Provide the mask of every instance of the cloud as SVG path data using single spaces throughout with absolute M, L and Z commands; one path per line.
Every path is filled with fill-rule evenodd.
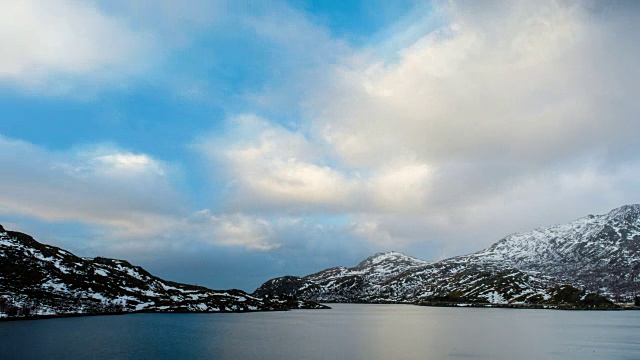
M 590 10 L 577 4 L 549 3 L 530 5 L 520 1 L 470 11 L 466 3 L 448 8 L 449 24 L 420 38 L 410 46 L 398 50 L 400 59 L 386 62 L 373 58 L 357 67 L 336 67 L 334 91 L 319 90 L 314 96 L 318 101 L 310 114 L 343 161 L 352 166 L 371 166 L 400 152 L 410 152 L 428 164 L 436 166 L 486 161 L 537 167 L 571 157 L 594 148 L 611 146 L 620 139 L 629 142 L 634 141 L 626 134 L 629 128 L 638 131 L 632 116 L 636 107 L 631 100 L 632 78 L 637 79 L 637 67 L 624 59 L 640 50 L 619 40 L 618 25 L 600 24 Z M 607 67 L 603 68 L 603 56 L 595 49 L 607 49 Z M 479 21 L 487 16 L 492 20 Z
M 219 245 L 243 247 L 250 250 L 267 251 L 280 247 L 280 244 L 276 243 L 277 240 L 272 238 L 274 230 L 271 223 L 266 220 L 241 214 L 230 214 L 214 215 L 207 209 L 193 213 L 188 220 L 187 226 L 192 227 L 194 226 L 199 228 L 197 237 L 202 239 L 204 234 L 204 241 Z
M 14 52 L 0 63 L 0 81 L 42 91 L 62 85 L 116 81 L 135 75 L 150 54 L 163 60 L 171 48 L 189 47 L 195 33 L 219 21 L 219 27 L 256 47 L 255 64 L 232 95 L 220 97 L 229 116 L 225 124 L 194 140 L 193 148 L 202 156 L 213 200 L 192 191 L 202 211 L 187 203 L 175 184 L 175 167 L 149 154 L 135 153 L 113 146 L 91 146 L 56 152 L 18 140 L 0 138 L 1 210 L 48 220 L 74 220 L 104 228 L 102 245 L 108 254 L 152 254 L 191 260 L 193 254 L 209 254 L 216 259 L 227 253 L 232 259 L 261 258 L 274 276 L 290 271 L 287 262 L 293 261 L 300 274 L 352 260 L 374 251 L 397 249 L 429 260 L 454 255 L 484 247 L 509 233 L 567 221 L 638 200 L 640 113 L 636 99 L 640 73 L 636 20 L 639 9 L 634 4 L 585 2 L 435 2 L 433 11 L 423 17 L 412 16 L 358 49 L 314 23 L 314 19 L 280 4 L 243 10 L 228 4 L 214 4 L 210 10 L 162 3 L 149 14 L 149 2 L 79 3 L 57 0 L 59 7 L 44 15 L 26 7 L 35 34 L 41 34 L 50 14 L 67 19 L 71 28 L 86 26 L 88 31 L 67 33 L 68 54 L 84 49 L 76 60 Z M 189 70 L 181 89 L 185 98 L 206 99 L 215 85 L 206 77 L 192 83 Z M 110 47 L 94 47 L 94 40 L 103 37 L 123 40 Z M 227 31 L 231 20 L 243 20 L 234 30 Z M 217 68 L 204 56 L 202 68 Z M 66 8 L 75 15 L 59 15 Z M 158 39 L 166 40 L 158 51 Z
M 367 169 L 347 168 L 339 166 L 332 154 L 332 149 L 320 138 L 314 138 L 300 129 L 295 130 L 286 128 L 254 115 L 241 115 L 228 120 L 228 133 L 201 138 L 195 146 L 213 166 L 217 177 L 222 172 L 227 182 L 225 189 L 226 211 L 275 213 L 302 216 L 318 214 L 343 214 L 351 212 L 380 212 L 409 213 L 423 208 L 427 194 L 427 181 L 432 174 L 427 166 L 410 158 L 396 158 Z
M 229 122 L 231 143 L 213 139 L 202 141 L 200 149 L 228 174 L 227 199 L 235 211 L 307 216 L 319 213 L 347 216 L 351 221 L 351 233 L 383 246 L 417 246 L 422 243 L 437 243 L 443 254 L 486 245 L 509 232 L 570 220 L 594 209 L 604 211 L 624 203 L 637 201 L 638 187 L 621 178 L 637 169 L 638 107 L 633 98 L 640 73 L 631 59 L 640 51 L 637 43 L 620 34 L 633 33 L 637 27 L 629 14 L 639 10 L 584 2 L 568 3 L 548 2 L 532 4 L 525 2 L 491 2 L 479 6 L 471 2 L 436 3 L 440 27 L 419 26 L 421 22 L 435 23 L 433 13 L 410 28 L 423 30 L 422 35 L 402 36 L 404 41 L 390 53 L 390 41 L 381 41 L 381 49 L 343 50 L 318 67 L 324 71 L 322 80 L 307 82 L 292 95 L 287 112 L 300 111 L 300 117 L 289 128 L 256 116 Z M 333 39 L 310 36 L 302 39 L 297 32 L 296 43 L 319 41 L 318 49 L 340 49 Z M 270 36 L 287 39 L 287 32 L 273 30 Z
M 178 4 L 172 1 L 99 1 L 55 0 L 47 1 L 25 0 L 18 1 L 0 0 L 0 47 L 4 50 L 0 63 L 0 86 L 15 88 L 33 95 L 86 97 L 105 89 L 127 90 L 142 79 L 170 88 L 178 93 L 183 85 L 178 83 L 181 77 L 193 78 L 189 69 L 172 67 L 171 58 L 180 55 L 197 41 L 205 30 L 209 31 L 221 22 L 228 7 L 225 1 L 190 0 L 188 4 Z M 225 24 L 232 23 L 232 19 L 226 19 Z M 167 75 L 169 67 L 173 76 Z
M 385 215 L 381 218 L 374 212 L 362 219 L 365 229 L 377 229 L 395 239 L 406 238 L 393 223 L 416 229 L 411 241 L 430 241 L 428 225 L 432 219 L 445 217 L 471 223 L 474 217 L 485 219 L 480 210 L 470 212 L 464 209 L 480 209 L 496 200 L 529 204 L 536 212 L 537 223 L 513 215 L 511 206 L 503 206 L 490 216 L 519 220 L 521 227 L 553 221 L 551 216 L 541 216 L 541 202 L 550 207 L 568 208 L 559 203 L 566 201 L 570 185 L 559 179 L 574 179 L 586 169 L 602 175 L 595 177 L 615 184 L 619 179 L 605 175 L 607 161 L 624 173 L 638 164 L 628 152 L 639 147 L 634 139 L 640 134 L 637 118 L 640 111 L 632 99 L 639 76 L 638 66 L 626 60 L 638 54 L 640 46 L 623 35 L 636 28 L 628 13 L 638 13 L 638 8 L 622 10 L 603 5 L 597 8 L 588 3 L 522 2 L 475 4 L 471 2 L 440 3 L 438 11 L 448 19 L 443 27 L 424 34 L 408 46 L 396 49 L 396 56 L 376 57 L 377 52 L 363 53 L 354 61 L 335 65 L 332 75 L 333 86 L 309 89 L 311 100 L 305 114 L 312 121 L 339 164 L 348 169 L 380 169 L 389 163 L 391 178 L 413 186 L 415 199 L 398 192 L 403 186 L 383 184 L 390 201 L 396 200 L 396 205 L 420 215 L 412 224 Z M 628 198 L 622 202 L 634 202 L 638 187 L 627 183 L 622 191 Z M 578 201 L 570 213 L 575 214 L 577 209 L 602 208 L 602 203 Z M 458 229 L 453 221 L 448 233 L 438 234 L 437 239 L 452 238 Z M 396 163 L 398 158 L 412 159 L 411 173 Z M 579 187 L 581 196 L 594 198 L 595 187 Z M 606 202 L 612 207 L 620 204 L 612 199 Z M 408 216 L 399 210 L 396 217 Z M 483 229 L 483 224 L 476 224 L 475 229 Z
M 230 131 L 221 139 L 219 135 L 200 139 L 196 147 L 207 156 L 207 161 L 223 165 L 214 169 L 225 173 L 228 180 L 227 186 L 229 206 L 233 209 L 246 211 L 279 208 L 284 211 L 288 208 L 304 209 L 346 207 L 351 201 L 356 183 L 346 175 L 334 169 L 324 162 L 322 150 L 300 132 L 289 130 L 252 115 L 245 115 L 230 119 Z
M 0 1 L 0 46 L 3 50 L 0 60 L 0 82 L 26 90 L 56 95 L 69 93 L 80 83 L 92 83 L 118 85 L 119 81 L 145 70 L 145 63 L 156 50 L 156 40 L 152 34 L 134 27 L 121 18 L 105 14 L 95 3 L 71 0 L 33 1 L 23 1 Z
M 268 46 L 268 51 L 262 53 L 262 61 L 255 66 L 266 64 L 267 66 L 261 75 L 266 75 L 266 79 L 258 85 L 244 91 L 243 96 L 251 104 L 251 108 L 263 114 L 276 114 L 295 124 L 304 124 L 304 120 L 297 117 L 298 107 L 304 107 L 308 99 L 308 90 L 310 83 L 319 86 L 325 83 L 326 75 L 332 65 L 345 61 L 349 61 L 354 52 L 347 42 L 339 38 L 332 37 L 330 30 L 316 23 L 304 13 L 295 9 L 284 2 L 274 1 L 262 6 L 256 6 L 254 11 L 245 14 L 238 20 L 250 34 L 249 41 L 259 43 L 259 47 Z M 282 109 L 290 109 L 290 114 L 283 114 Z M 232 109 L 236 111 L 246 111 L 246 107 L 241 109 Z
M 83 253 L 105 253 L 121 257 L 125 254 L 156 255 L 169 251 L 198 248 L 236 248 L 260 252 L 273 251 L 281 246 L 282 234 L 297 226 L 295 222 L 278 219 L 272 220 L 244 213 L 225 212 L 215 213 L 208 209 L 193 211 L 189 209 L 185 194 L 178 192 L 179 169 L 175 166 L 146 154 L 129 152 L 112 145 L 87 145 L 63 151 L 54 151 L 20 140 L 0 137 L 0 208 L 0 214 L 6 217 L 19 217 L 21 222 L 31 222 L 42 228 L 41 222 L 66 222 L 93 229 L 93 233 L 79 243 L 64 243 Z
M 0 186 L 4 190 L 0 194 L 0 211 L 6 214 L 21 214 L 51 221 L 71 220 L 117 228 L 132 233 L 145 233 L 150 223 L 163 222 L 158 220 L 177 215 L 184 201 L 174 188 L 175 169 L 170 165 L 145 154 L 132 153 L 113 146 L 97 145 L 56 152 L 22 141 L 0 136 Z
M 379 167 L 373 169 L 365 187 L 368 192 L 367 198 L 372 199 L 372 203 L 368 204 L 368 211 L 377 211 L 391 212 L 401 215 L 405 215 L 408 213 L 421 212 L 427 202 L 431 172 L 427 165 L 416 161 L 402 160 L 389 163 L 384 163 Z
M 142 265 L 156 275 L 176 281 L 203 284 L 216 288 L 240 288 L 251 292 L 268 279 L 286 274 L 302 276 L 336 264 L 354 265 L 373 251 L 369 244 L 350 234 L 348 224 L 321 224 L 322 219 L 281 216 L 271 217 L 242 214 L 216 214 L 204 209 L 191 215 L 178 233 L 168 235 L 172 238 L 162 242 L 163 249 L 150 248 L 151 241 L 144 244 L 136 243 L 137 249 L 129 242 L 121 242 L 98 253 L 115 256 L 126 254 L 128 259 Z

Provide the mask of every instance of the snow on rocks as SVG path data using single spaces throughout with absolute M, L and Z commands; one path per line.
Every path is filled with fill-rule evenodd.
M 318 301 L 357 302 L 412 302 L 433 301 L 456 302 L 486 302 L 494 304 L 526 304 L 554 301 L 549 289 L 560 284 L 570 284 L 575 289 L 580 289 L 628 302 L 640 291 L 640 205 L 626 205 L 603 215 L 589 215 L 567 224 L 558 225 L 510 235 L 481 251 L 436 262 L 427 262 L 396 252 L 381 253 L 371 256 L 352 268 L 336 267 L 303 277 L 283 277 L 269 280 L 255 291 L 255 295 L 285 294 Z
M 24 233 L 6 231 L 0 225 L 0 302 L 0 313 L 4 316 L 26 316 L 30 315 L 115 313 L 135 311 L 196 312 L 287 310 L 303 306 L 321 308 L 321 304 L 275 299 L 266 300 L 238 290 L 218 291 L 196 286 L 171 282 L 156 277 L 139 267 L 122 260 L 103 258 L 80 258 L 65 250 L 39 243 Z

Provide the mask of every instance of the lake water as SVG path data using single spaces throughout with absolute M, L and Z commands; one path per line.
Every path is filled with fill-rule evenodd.
M 0 359 L 270 359 L 555 359 L 640 359 L 640 311 L 570 311 L 507 309 L 418 307 L 409 305 L 374 305 L 332 304 L 333 310 L 299 310 L 284 312 L 228 314 L 140 314 L 7 322 L 0 323 Z

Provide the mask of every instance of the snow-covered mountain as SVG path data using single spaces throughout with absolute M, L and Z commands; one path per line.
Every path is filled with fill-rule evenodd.
M 596 216 L 590 215 L 567 224 L 537 229 L 532 231 L 510 235 L 484 250 L 460 259 L 489 264 L 501 264 L 527 271 L 542 273 L 555 279 L 559 282 L 568 282 L 591 291 L 602 293 L 612 297 L 630 297 L 640 290 L 640 205 L 628 205 L 613 210 L 606 214 Z
M 80 258 L 65 250 L 40 243 L 24 233 L 6 231 L 0 224 L 0 316 L 27 315 L 42 315 L 144 311 L 183 312 L 225 312 L 271 310 L 285 310 L 295 308 L 318 308 L 322 305 L 284 297 L 267 299 L 251 295 L 239 290 L 212 290 L 204 287 L 182 284 L 164 280 L 152 275 L 140 267 L 123 260 L 100 258 Z
M 253 294 L 257 296 L 263 296 L 274 293 L 273 289 L 278 288 L 277 294 L 285 294 L 291 296 L 298 296 L 302 298 L 313 298 L 317 301 L 350 301 L 358 298 L 361 294 L 366 293 L 369 287 L 375 284 L 379 284 L 396 277 L 405 272 L 422 267 L 431 263 L 396 252 L 388 252 L 373 255 L 352 268 L 340 267 L 331 268 L 302 278 L 288 276 L 270 280 L 257 289 Z
M 368 302 L 472 302 L 502 304 L 548 304 L 569 303 L 582 306 L 603 304 L 604 297 L 617 301 L 632 301 L 640 289 L 640 205 L 627 205 L 600 216 L 590 215 L 570 223 L 510 235 L 481 251 L 436 262 L 427 262 L 396 253 L 377 254 L 352 268 L 336 267 L 303 277 L 286 277 L 269 280 L 255 291 L 253 295 L 277 294 L 284 293 L 306 299 L 327 301 Z

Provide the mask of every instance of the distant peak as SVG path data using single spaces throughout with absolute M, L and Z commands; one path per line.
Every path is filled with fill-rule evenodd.
M 6 232 L 6 231 L 2 225 L 0 223 L 0 232 Z
M 405 254 L 395 251 L 389 251 L 385 252 L 379 252 L 373 255 L 372 257 L 376 257 L 394 255 L 399 255 L 406 256 Z
M 389 251 L 385 252 L 379 252 L 365 259 L 365 261 L 370 260 L 384 259 L 388 258 L 405 257 L 409 258 L 409 256 L 399 252 L 395 251 Z
M 619 212 L 628 212 L 633 211 L 631 212 L 640 211 L 640 204 L 631 204 L 629 205 L 624 205 L 618 208 L 611 210 L 610 213 Z
M 356 267 L 363 267 L 367 266 L 380 264 L 384 263 L 388 261 L 394 262 L 396 261 L 421 263 L 426 261 L 418 259 L 396 251 L 389 251 L 385 252 L 380 252 L 373 255 L 360 262 Z
M 611 210 L 606 216 L 613 219 L 621 220 L 625 220 L 636 219 L 640 217 L 640 204 L 632 204 L 630 205 L 625 205 L 615 209 Z

